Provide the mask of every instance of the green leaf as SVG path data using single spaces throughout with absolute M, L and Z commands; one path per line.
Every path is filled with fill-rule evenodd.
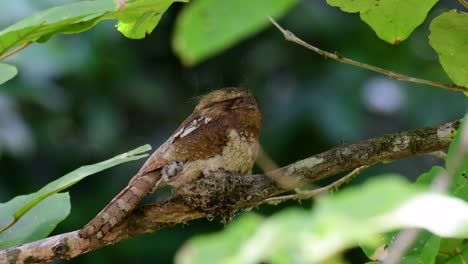
M 47 237 L 57 225 L 67 217 L 70 211 L 70 198 L 68 193 L 61 193 L 57 194 L 54 194 L 41 201 L 39 204 L 30 210 L 10 228 L 0 234 L 0 248 L 6 248 L 33 241 Z M 34 194 L 30 194 L 16 197 L 7 203 L 2 205 L 0 210 L 3 219 L 3 214 L 11 215 L 20 207 L 32 198 Z
M 438 54 L 440 63 L 451 80 L 458 85 L 468 87 L 468 54 L 467 50 L 468 42 L 468 13 L 452 10 L 453 11 L 446 12 L 433 19 L 430 26 L 430 31 L 429 42 L 430 44 Z
M 73 24 L 79 24 L 94 19 L 117 9 L 117 5 L 115 0 L 101 0 L 97 1 L 85 1 L 77 2 L 51 8 L 28 17 L 16 23 L 0 32 L 0 54 L 17 45 L 38 40 L 42 36 L 51 34 L 61 32 L 61 29 Z
M 446 163 L 447 170 L 451 173 L 456 173 L 465 166 L 468 162 L 468 125 L 465 124 L 468 122 L 468 113 L 464 118 L 460 125 L 459 129 L 457 130 L 453 136 L 453 139 L 449 147 L 447 156 Z M 468 196 L 464 198 L 468 201 Z
M 460 248 L 463 244 L 463 239 L 452 239 L 446 238 L 441 240 L 440 249 L 439 254 L 437 258 L 437 263 L 447 263 L 447 261 L 451 256 L 455 255 L 460 252 Z
M 468 201 L 468 189 L 466 177 L 466 172 L 468 167 L 467 147 L 461 142 L 468 142 L 468 133 L 465 129 L 464 121 L 456 133 L 450 146 L 447 158 L 447 167 L 451 168 L 453 178 L 449 192 L 455 196 Z M 450 252 L 459 247 L 463 240 L 461 239 L 442 239 L 425 231 L 408 250 L 408 254 L 402 259 L 402 263 L 434 263 L 436 257 L 439 249 L 446 255 Z M 438 166 L 433 166 L 430 171 L 419 176 L 416 182 L 417 185 L 429 187 L 433 182 L 435 178 L 443 173 L 451 174 L 443 168 Z M 371 248 L 362 247 L 367 256 L 371 257 L 378 248 L 389 243 L 394 235 L 393 233 L 387 235 L 382 238 L 383 242 L 377 247 L 369 247 Z M 462 140 L 462 135 L 465 135 L 466 139 Z
M 468 114 L 456 132 L 451 144 L 450 144 L 446 162 L 446 166 L 448 169 L 452 177 L 452 183 L 449 190 L 451 194 L 468 202 L 468 137 L 468 126 L 466 125 L 468 118 Z M 452 252 L 455 252 L 458 247 L 463 243 L 463 239 L 446 239 L 441 240 L 441 251 L 446 255 Z
M 407 181 L 401 178 L 397 175 L 393 175 L 383 175 L 379 176 L 379 180 L 373 180 L 369 181 L 361 188 L 349 188 L 342 191 L 339 195 L 326 197 L 325 199 L 321 200 L 316 209 L 322 214 L 327 214 L 330 210 L 334 215 L 337 211 L 348 217 L 351 217 L 356 220 L 359 219 L 365 220 L 372 216 L 381 214 L 397 207 L 403 202 L 414 196 L 416 192 L 419 188 L 415 186 L 409 185 Z M 398 196 L 392 195 L 398 192 Z M 371 197 L 377 198 L 379 199 L 371 199 Z M 363 205 L 367 206 L 354 206 L 356 205 Z
M 84 178 L 88 176 L 122 163 L 143 158 L 148 156 L 148 154 L 143 154 L 151 149 L 150 145 L 145 145 L 130 151 L 119 155 L 107 160 L 91 165 L 87 165 L 79 168 L 46 185 L 38 191 L 29 195 L 16 197 L 8 202 L 0 204 L 0 224 L 2 224 L 1 229 L 8 227 L 8 225 L 13 224 L 10 228 L 15 227 L 18 222 L 25 214 L 29 212 L 44 200 L 52 195 L 61 191 L 73 185 Z
M 459 253 L 458 253 L 447 261 L 443 263 L 448 264 L 466 264 L 466 260 L 468 259 L 468 243 L 465 243 Z
M 242 232 L 242 239 L 233 239 L 231 235 L 225 237 L 221 233 L 208 239 L 202 240 L 203 236 L 192 240 L 178 253 L 177 263 L 226 263 L 230 264 L 239 263 L 321 263 L 339 260 L 339 253 L 358 244 L 375 245 L 381 243 L 379 234 L 402 228 L 412 227 L 425 228 L 440 235 L 459 236 L 463 237 L 468 236 L 468 204 L 459 199 L 440 194 L 421 191 L 420 187 L 394 175 L 387 175 L 370 180 L 362 185 L 348 188 L 338 193 L 318 199 L 316 206 L 312 211 L 290 208 L 263 220 L 252 228 L 245 231 L 240 227 L 231 233 Z M 413 247 L 420 252 L 419 260 L 432 262 L 437 254 L 440 241 L 438 237 L 427 235 L 423 244 Z M 214 251 L 225 257 L 212 257 L 208 252 L 209 247 Z M 413 259 L 409 255 L 407 261 Z M 202 245 L 205 251 L 200 251 Z M 443 217 L 437 217 L 442 213 Z
M 128 0 L 124 6 L 119 7 L 118 0 L 100 0 L 96 1 L 83 1 L 71 3 L 55 7 L 39 12 L 24 19 L 1 31 L 0 32 L 0 55 L 11 48 L 18 45 L 29 42 L 45 42 L 54 35 L 60 33 L 68 34 L 77 33 L 87 30 L 103 20 L 112 19 L 118 19 L 118 29 L 126 36 L 130 38 L 142 38 L 153 30 L 162 15 L 173 2 L 180 1 L 185 2 L 189 0 Z
M 217 233 L 196 237 L 188 241 L 188 243 L 180 249 L 180 254 L 177 255 L 176 262 L 184 264 L 189 263 L 227 263 L 228 259 L 236 252 L 240 251 L 240 248 L 255 231 L 261 223 L 262 217 L 252 214 L 247 214 L 234 221 L 221 233 Z M 206 262 L 209 258 L 210 262 Z
M 177 18 L 175 32 L 173 40 L 173 48 L 185 65 L 193 65 L 226 49 L 233 46 L 240 41 L 270 25 L 268 16 L 279 17 L 283 15 L 298 2 L 295 0 L 258 0 L 254 1 L 246 0 L 227 0 L 223 1 L 213 0 L 197 0 L 184 8 Z
M 422 174 L 418 177 L 415 183 L 415 184 L 427 187 L 430 187 L 434 180 L 436 176 L 440 175 L 442 173 L 447 173 L 445 169 L 439 166 L 433 166 L 430 171 Z
M 17 69 L 15 66 L 3 63 L 0 63 L 0 85 L 11 79 L 17 75 Z
M 176 0 L 133 0 L 135 1 L 128 2 L 120 12 L 116 13 L 114 17 L 119 20 L 117 27 L 120 32 L 129 38 L 138 39 L 144 38 L 146 35 L 151 33 L 158 23 L 164 13 L 172 3 L 178 1 Z M 178 0 L 180 2 L 187 2 L 190 0 Z
M 374 246 L 360 245 L 365 254 L 371 259 L 380 259 L 379 257 L 386 255 L 382 252 L 383 248 L 390 244 L 393 239 L 393 237 L 397 235 L 397 232 L 392 232 L 387 234 L 380 236 L 380 243 Z M 430 187 L 435 177 L 442 173 L 446 173 L 445 169 L 439 166 L 433 166 L 429 172 L 421 174 L 417 179 L 415 183 L 416 185 L 424 187 Z M 427 235 L 422 235 L 418 238 L 418 242 L 409 247 L 408 252 L 412 253 L 412 259 L 418 259 L 417 256 L 421 253 L 421 249 L 425 248 L 424 246 L 431 237 L 426 234 L 430 233 L 425 232 L 423 233 Z M 409 261 L 409 259 L 406 260 Z
M 359 12 L 361 19 L 367 23 L 376 33 L 378 37 L 392 44 L 398 44 L 409 36 L 425 19 L 429 11 L 435 4 L 438 0 L 382 0 L 378 1 L 374 0 L 357 0 L 353 1 L 347 0 L 326 0 L 329 5 L 338 7 L 345 12 L 355 13 Z
M 466 115 L 460 127 L 455 134 L 453 141 L 450 145 L 449 150 L 447 157 L 446 165 L 453 178 L 451 187 L 450 192 L 455 196 L 468 201 L 468 125 L 465 124 L 468 122 L 468 115 Z
M 399 262 L 401 264 L 417 264 L 422 263 L 427 264 L 431 264 L 435 263 L 436 258 L 439 251 L 441 238 L 430 233 L 425 231 L 418 235 L 414 242 L 412 246 L 407 249 L 407 254 L 403 256 Z

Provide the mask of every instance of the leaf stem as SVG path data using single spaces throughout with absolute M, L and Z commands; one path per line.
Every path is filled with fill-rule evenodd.
M 428 154 L 438 158 L 445 161 L 447 159 L 447 155 L 444 151 L 440 150 L 438 151 L 437 151 L 429 153 Z
M 30 41 L 31 42 L 27 42 L 10 51 L 0 55 L 0 60 L 2 60 L 15 54 L 29 46 L 29 45 L 33 43 Z
M 319 54 L 328 58 L 333 59 L 339 62 L 355 66 L 376 72 L 380 73 L 396 80 L 422 84 L 454 91 L 468 92 L 468 87 L 459 86 L 454 84 L 445 84 L 433 81 L 422 79 L 400 74 L 395 72 L 384 69 L 347 58 L 336 52 L 332 53 L 322 50 L 308 43 L 297 37 L 291 32 L 281 27 L 273 18 L 269 17 L 271 22 L 283 35 L 287 41 L 290 41 Z M 464 2 L 467 0 L 459 0 Z
M 276 202 L 280 202 L 288 200 L 298 200 L 309 199 L 322 193 L 330 191 L 330 190 L 339 188 L 342 185 L 348 182 L 370 166 L 371 165 L 365 165 L 355 169 L 343 177 L 336 181 L 326 186 L 312 190 L 298 193 L 294 194 L 271 197 L 266 199 L 261 203 Z
M 19 219 L 14 218 L 11 222 L 4 227 L 0 229 L 0 234 L 2 233 L 9 228 L 15 224 L 18 220 Z

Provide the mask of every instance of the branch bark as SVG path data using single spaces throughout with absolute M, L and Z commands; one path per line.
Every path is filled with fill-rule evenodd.
M 432 152 L 447 148 L 452 139 L 453 132 L 460 126 L 460 119 L 439 126 L 422 128 L 414 130 L 381 136 L 352 144 L 340 146 L 264 174 L 242 176 L 238 175 L 227 175 L 220 177 L 204 178 L 191 185 L 178 190 L 178 195 L 164 202 L 146 205 L 135 210 L 126 220 L 115 227 L 105 236 L 101 240 L 95 239 L 82 239 L 78 237 L 78 231 L 69 232 L 0 251 L 0 264 L 7 263 L 40 263 L 47 262 L 57 259 L 69 259 L 128 238 L 145 233 L 154 232 L 166 227 L 211 215 L 218 215 L 234 209 L 239 209 L 260 204 L 267 198 L 305 184 L 309 184 L 330 176 L 358 167 Z M 209 210 L 194 209 L 202 207 Z

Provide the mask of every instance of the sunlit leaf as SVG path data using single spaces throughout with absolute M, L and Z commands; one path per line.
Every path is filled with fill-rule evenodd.
M 445 195 L 423 191 L 419 185 L 414 185 L 398 177 L 388 175 L 370 180 L 363 185 L 348 188 L 336 194 L 318 199 L 317 204 L 312 211 L 290 208 L 263 220 L 255 229 L 248 239 L 244 238 L 236 240 L 229 236 L 223 236 L 202 240 L 203 237 L 192 239 L 178 254 L 178 263 L 247 263 L 320 263 L 338 260 L 337 254 L 348 248 L 354 247 L 359 243 L 369 245 L 379 245 L 379 234 L 402 228 L 416 227 L 426 229 L 442 236 L 468 237 L 468 204 L 462 200 Z M 408 254 L 406 260 L 410 264 L 412 260 L 432 261 L 437 254 L 440 243 L 440 238 L 427 235 L 424 243 L 413 248 L 421 253 L 415 258 Z M 217 247 L 216 251 L 229 253 L 223 258 L 213 258 L 208 254 L 202 254 L 199 250 L 203 248 Z M 242 233 L 249 234 L 251 231 Z M 236 232 L 230 230 L 231 234 Z
M 230 257 L 235 253 L 239 251 L 243 243 L 253 235 L 258 227 L 261 223 L 262 217 L 253 214 L 249 214 L 236 220 L 228 226 L 224 232 L 211 234 L 194 238 L 189 244 L 180 249 L 180 254 L 177 255 L 176 262 L 184 264 L 187 263 L 207 263 L 206 260 L 209 259 L 211 263 L 227 263 Z
M 189 0 L 135 0 L 129 1 L 121 7 L 118 0 L 100 0 L 98 1 L 82 1 L 70 3 L 61 6 L 57 6 L 34 14 L 14 24 L 0 32 L 0 54 L 1 54 L 13 47 L 28 42 L 44 42 L 51 38 L 54 34 L 63 33 L 68 34 L 81 32 L 92 27 L 102 20 L 114 19 L 118 19 L 118 29 L 126 36 L 130 38 L 142 38 L 153 30 L 162 15 L 173 2 L 178 1 L 185 2 Z
M 345 12 L 355 13 L 359 12 L 361 19 L 367 23 L 376 33 L 378 37 L 392 44 L 397 44 L 406 39 L 414 30 L 418 26 L 424 21 L 428 13 L 438 0 L 383 0 L 379 1 L 371 0 L 357 0 L 353 1 L 347 0 L 326 0 L 329 5 L 338 7 Z
M 39 12 L 20 21 L 8 27 L 0 32 L 0 54 L 14 46 L 29 42 L 38 40 L 42 36 L 60 32 L 61 29 L 73 24 L 79 25 L 88 21 L 93 20 L 107 13 L 117 9 L 117 5 L 115 0 L 102 0 L 98 1 L 82 1 L 55 7 Z M 81 31 L 78 27 L 75 31 Z
M 56 193 L 43 200 L 30 210 L 11 227 L 2 233 L 0 235 L 0 248 L 6 248 L 33 241 L 47 237 L 59 223 L 67 217 L 70 211 L 70 198 L 68 193 Z M 0 210 L 2 214 L 12 215 L 15 211 L 32 198 L 34 194 L 30 194 L 16 197 L 6 204 L 2 204 Z
M 455 173 L 455 182 L 457 179 L 466 180 L 466 171 L 468 163 L 468 115 L 466 115 L 463 120 L 458 130 L 455 132 L 454 137 L 448 151 L 446 163 L 446 167 L 450 173 Z M 462 197 L 466 200 L 468 200 L 468 192 L 465 197 Z M 465 187 L 467 190 L 468 188 L 466 185 Z M 464 176 L 462 174 L 465 172 Z
M 158 23 L 164 13 L 173 2 L 187 2 L 190 0 L 133 0 L 135 1 L 128 2 L 120 12 L 115 13 L 114 17 L 119 20 L 117 27 L 120 32 L 129 38 L 140 39 L 151 33 Z
M 177 18 L 175 32 L 173 40 L 173 48 L 185 64 L 192 65 L 200 62 L 205 59 L 214 55 L 234 45 L 238 42 L 270 25 L 268 16 L 279 17 L 283 15 L 292 7 L 297 3 L 297 0 L 258 0 L 254 1 L 246 0 L 227 0 L 223 1 L 213 0 L 198 0 L 186 6 Z
M 3 63 L 0 63 L 0 85 L 11 79 L 17 75 L 17 69 L 15 66 Z
M 119 155 L 107 160 L 91 165 L 87 165 L 79 168 L 46 185 L 37 192 L 27 195 L 16 197 L 5 203 L 0 203 L 0 224 L 2 224 L 0 229 L 7 230 L 0 234 L 0 240 L 7 231 L 16 226 L 21 219 L 27 215 L 34 218 L 36 215 L 29 213 L 36 207 L 49 197 L 73 185 L 84 178 L 88 176 L 117 165 L 122 163 L 140 159 L 148 156 L 148 154 L 143 154 L 151 149 L 150 145 L 145 145 L 130 151 Z
M 429 42 L 430 44 L 438 54 L 440 63 L 447 74 L 455 84 L 462 86 L 468 87 L 468 54 L 467 50 L 468 44 L 468 13 L 452 10 L 453 11 L 446 12 L 433 19 L 430 26 L 430 31 Z

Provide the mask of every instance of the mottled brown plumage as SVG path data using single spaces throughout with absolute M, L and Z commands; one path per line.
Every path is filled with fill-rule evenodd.
M 214 91 L 202 97 L 192 113 L 171 136 L 168 140 L 157 149 L 148 159 L 139 171 L 122 191 L 92 220 L 80 231 L 79 235 L 84 238 L 90 238 L 94 236 L 100 239 L 114 226 L 127 216 L 146 194 L 163 184 L 168 184 L 176 189 L 201 177 L 207 177 L 221 173 L 234 173 L 245 174 L 249 172 L 253 166 L 258 152 L 258 140 L 261 121 L 261 115 L 254 97 L 247 90 L 231 87 Z

